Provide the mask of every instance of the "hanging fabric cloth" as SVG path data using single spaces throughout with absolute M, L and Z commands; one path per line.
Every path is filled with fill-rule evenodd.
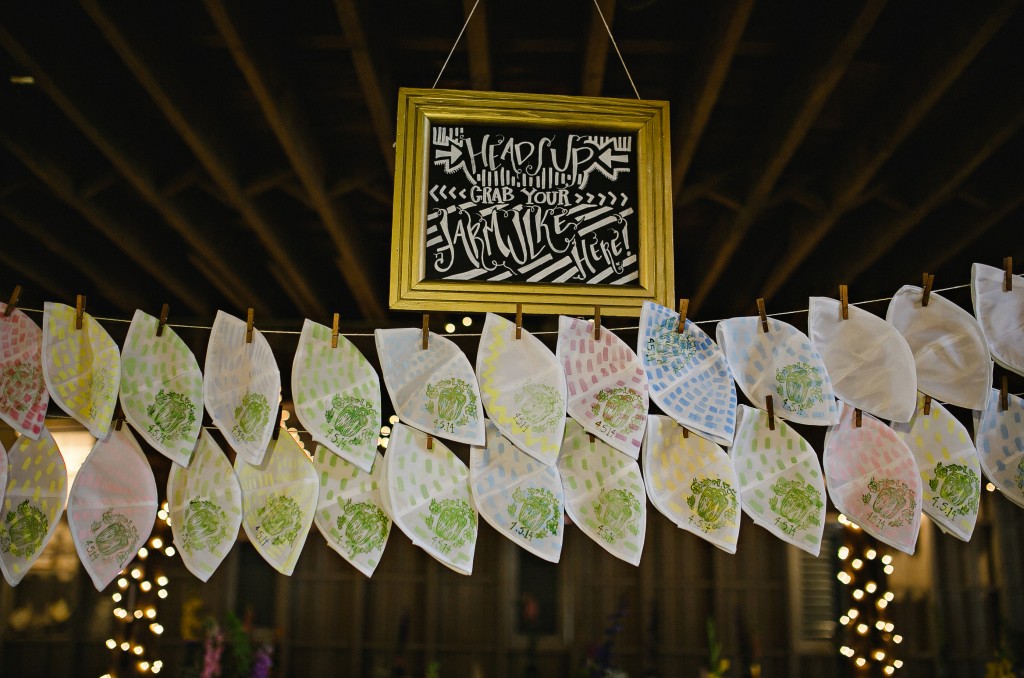
M 8 317 L 6 304 L 0 302 L 0 419 L 21 434 L 37 440 L 42 433 L 49 397 L 44 378 L 41 353 L 43 332 L 26 314 L 15 308 Z

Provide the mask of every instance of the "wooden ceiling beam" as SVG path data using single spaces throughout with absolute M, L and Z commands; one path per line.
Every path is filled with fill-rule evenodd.
M 244 274 L 230 264 L 232 258 L 227 250 L 216 246 L 208 237 L 216 228 L 196 214 L 191 214 L 158 187 L 153 178 L 155 173 L 152 167 L 148 167 L 140 155 L 131 151 L 124 139 L 119 138 L 116 124 L 106 120 L 103 111 L 81 93 L 75 77 L 59 73 L 45 58 L 18 40 L 5 28 L 0 27 L 0 43 L 19 63 L 33 74 L 37 85 L 56 105 L 69 120 L 107 159 L 124 179 L 163 219 L 184 240 L 188 247 L 202 254 L 206 260 L 216 262 L 206 280 L 229 300 L 244 307 L 249 305 L 268 310 L 266 303 L 251 291 L 244 299 L 233 298 L 230 290 L 248 288 L 243 282 Z
M 95 230 L 103 234 L 125 254 L 162 285 L 174 293 L 183 306 L 200 315 L 207 315 L 212 311 L 207 299 L 207 291 L 168 257 L 167 252 L 139 229 L 124 223 L 96 202 L 80 195 L 76 190 L 68 169 L 60 165 L 40 149 L 28 145 L 27 134 L 17 128 L 8 115 L 4 115 L 0 130 L 0 143 L 61 200 L 78 212 Z
M 616 5 L 615 0 L 598 0 L 600 14 L 595 6 L 591 11 L 591 18 L 586 40 L 583 63 L 581 94 L 585 96 L 600 96 L 602 92 L 605 78 L 608 51 L 610 42 L 607 28 L 601 17 L 611 26 L 613 22 Z
M 110 12 L 109 6 L 96 0 L 82 0 L 83 7 L 120 57 L 197 159 L 219 190 L 209 192 L 216 197 L 227 199 L 228 206 L 238 211 L 264 247 L 270 260 L 269 265 L 284 269 L 291 284 L 284 291 L 300 313 L 308 317 L 326 317 L 328 307 L 319 299 L 291 247 L 271 218 L 253 200 L 239 178 L 239 172 L 223 140 L 224 136 L 205 109 L 190 96 L 188 86 L 179 80 L 165 53 L 155 48 L 152 41 L 131 37 L 122 27 L 122 22 Z
M 95 293 L 121 310 L 129 314 L 153 301 L 144 299 L 138 290 L 138 282 L 121 273 L 119 268 L 89 256 L 82 248 L 61 239 L 49 224 L 43 222 L 13 201 L 7 199 L 0 201 L 0 212 L 14 227 L 23 232 L 57 257 L 68 263 L 70 267 L 81 272 L 93 285 Z M 75 294 L 89 293 L 85 290 L 77 290 L 57 297 L 64 303 L 70 303 Z
M 927 195 L 905 213 L 897 213 L 892 218 L 879 222 L 863 236 L 864 247 L 858 256 L 848 258 L 846 265 L 838 268 L 838 279 L 853 282 L 894 247 L 921 222 L 938 207 L 953 198 L 964 182 L 973 174 L 975 170 L 1024 127 L 1024 103 L 1019 96 L 1012 98 L 1017 102 L 1010 106 L 1011 112 L 1009 118 L 998 122 L 985 119 L 984 113 L 993 109 L 984 106 L 980 115 L 972 117 L 973 124 L 971 129 L 945 163 L 923 163 L 924 167 L 934 167 L 938 169 L 924 175 L 919 185 L 930 188 Z M 954 170 L 949 171 L 950 164 Z
M 276 61 L 266 54 L 264 46 L 269 40 L 253 35 L 247 23 L 248 8 L 236 6 L 231 0 L 205 0 L 204 4 L 216 27 L 227 43 L 230 54 L 254 94 L 263 113 L 311 200 L 335 246 L 341 263 L 339 268 L 360 311 L 368 318 L 383 318 L 384 310 L 368 272 L 355 224 L 343 217 L 329 194 L 329 189 L 325 182 L 324 159 L 319 152 L 320 145 L 312 138 L 308 115 L 300 108 L 298 93 L 289 87 L 290 80 L 278 69 Z
M 463 12 L 467 19 L 472 11 L 472 17 L 467 27 L 466 41 L 470 79 L 470 84 L 474 90 L 489 91 L 493 89 L 493 76 L 491 60 L 489 35 L 487 26 L 486 3 L 482 1 L 477 4 L 477 0 L 463 0 Z M 476 3 L 476 10 L 472 9 Z
M 793 84 L 772 109 L 778 112 L 768 124 L 762 138 L 766 141 L 752 154 L 753 180 L 747 188 L 743 205 L 727 228 L 716 230 L 702 259 L 704 267 L 697 277 L 699 284 L 690 301 L 691 310 L 699 309 L 728 268 L 751 226 L 770 204 L 772 193 L 783 172 L 811 129 L 862 44 L 874 26 L 887 0 L 868 0 L 838 40 L 830 40 L 806 61 L 810 67 L 802 77 L 795 78 Z
M 672 128 L 673 161 L 672 168 L 672 197 L 679 195 L 702 136 L 726 79 L 733 59 L 755 4 L 753 0 L 729 0 L 719 4 L 721 8 L 717 25 L 712 29 L 707 46 L 701 53 L 703 57 L 693 70 L 694 75 L 678 98 Z
M 977 220 L 972 220 L 969 228 L 962 228 L 957 230 L 956 235 L 943 241 L 940 248 L 926 258 L 922 271 L 937 271 L 958 254 L 966 249 L 993 228 L 1012 215 L 1024 205 L 1024 191 L 1018 190 L 1013 191 L 998 208 L 982 215 Z
M 36 291 L 40 290 L 51 300 L 70 300 L 83 291 L 74 289 L 75 285 L 65 279 L 66 272 L 63 268 L 40 266 L 34 258 L 25 256 L 26 250 L 35 250 L 39 245 L 32 239 L 22 243 L 12 232 L 17 228 L 13 223 L 7 224 L 0 223 L 0 230 L 5 231 L 4 246 L 0 248 L 0 268 L 4 269 L 6 282 L 12 289 L 14 284 L 21 284 L 27 288 L 32 287 L 31 299 L 37 297 Z M 29 297 L 23 293 L 22 298 L 23 302 L 18 306 L 24 306 L 24 300 Z M 133 309 L 122 309 L 126 312 L 133 312 Z M 2 294 L 10 293 L 6 289 Z M 0 300 L 7 301 L 6 297 Z
M 335 0 L 336 11 L 347 41 L 356 73 L 389 176 L 394 175 L 395 151 L 394 145 L 395 133 L 394 89 L 384 71 L 379 67 L 380 57 L 379 52 L 372 50 L 355 0 Z M 484 35 L 484 49 L 486 57 L 486 35 Z
M 1013 13 L 1020 0 L 1005 0 L 974 24 L 959 23 L 937 38 L 934 44 L 935 53 L 925 55 L 906 72 L 899 85 L 892 90 L 892 98 L 886 102 L 879 96 L 879 103 L 884 105 L 874 123 L 869 125 L 847 145 L 847 153 L 836 162 L 839 168 L 830 183 L 829 210 L 819 215 L 813 215 L 793 227 L 788 248 L 769 273 L 762 288 L 762 295 L 768 300 L 783 286 L 845 214 L 861 203 L 861 197 L 880 168 L 919 124 Z

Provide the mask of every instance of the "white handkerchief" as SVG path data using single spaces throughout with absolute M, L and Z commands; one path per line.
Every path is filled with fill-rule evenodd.
M 848 304 L 848 319 L 842 319 L 840 302 L 825 297 L 811 297 L 808 325 L 811 343 L 822 359 L 832 384 L 836 397 L 854 407 L 883 419 L 908 422 L 915 411 L 917 391 L 917 378 L 913 353 L 903 336 L 889 323 L 871 313 Z
M 382 478 L 386 505 L 393 520 L 414 544 L 454 571 L 466 575 L 471 575 L 478 531 L 478 515 L 472 499 L 467 466 L 437 439 L 433 440 L 431 449 L 427 449 L 427 434 L 399 423 L 394 425 L 385 460 L 386 469 Z
M 1024 400 L 1008 393 L 1008 409 L 1004 412 L 1000 407 L 999 391 L 993 390 L 988 400 L 988 405 L 983 412 L 974 411 L 975 440 L 982 468 L 990 481 L 1009 499 L 1019 506 L 1024 507 Z
M 376 452 L 372 472 L 367 472 L 333 453 L 323 446 L 318 446 L 313 462 L 319 478 L 318 506 L 314 522 L 330 547 L 366 576 L 371 578 L 384 551 L 390 532 L 392 521 L 383 509 L 380 488 L 381 474 L 385 464 L 382 456 Z
M 923 288 L 908 285 L 901 287 L 889 304 L 886 318 L 904 337 L 912 350 L 916 365 L 918 390 L 946 403 L 983 411 L 992 381 L 993 369 L 984 335 L 977 321 L 966 311 L 935 293 L 930 294 L 928 307 L 922 306 Z
M 430 332 L 427 349 L 422 349 L 421 331 L 414 328 L 375 330 L 375 338 L 384 380 L 395 411 L 402 421 L 436 437 L 476 445 L 484 444 L 483 416 L 476 377 L 466 356 L 459 347 L 445 337 Z
M 149 463 L 129 428 L 122 426 L 120 431 L 112 430 L 107 440 L 98 440 L 78 472 L 71 490 L 68 506 L 68 522 L 79 557 L 98 591 L 102 591 L 135 556 L 150 536 L 156 517 L 158 503 L 156 483 Z
M 819 555 L 825 523 L 826 501 L 824 476 L 816 453 L 806 441 L 785 422 L 777 419 L 774 430 L 770 429 L 767 412 L 741 405 L 736 440 L 730 452 L 738 474 L 741 489 L 743 510 L 757 523 L 784 541 L 794 545 L 815 556 Z
M 203 379 L 197 360 L 188 347 L 170 327 L 165 326 L 160 336 L 155 335 L 160 321 L 140 310 L 136 310 L 126 338 L 122 355 L 121 388 L 120 398 L 125 417 L 146 442 L 159 452 L 178 464 L 187 466 L 198 439 L 202 423 L 203 399 Z
M 0 302 L 0 419 L 19 432 L 37 440 L 43 429 L 49 397 L 43 375 L 41 354 L 42 342 L 42 331 L 27 315 L 16 309 L 9 317 L 5 316 L 7 305 Z
M 121 361 L 117 345 L 97 321 L 89 314 L 83 314 L 82 329 L 75 328 L 76 309 L 62 304 L 45 302 L 43 328 L 43 373 L 46 385 L 55 403 L 73 418 L 81 423 L 95 438 L 102 439 L 108 436 L 120 382 Z
M 557 357 L 564 370 L 568 394 L 567 412 L 587 431 L 602 439 L 610 446 L 634 459 L 638 459 L 647 421 L 649 398 L 647 377 L 638 357 L 628 345 L 610 331 L 602 328 L 599 340 L 594 340 L 594 322 L 560 315 Z
M 235 543 L 242 518 L 242 493 L 240 484 L 228 459 L 210 434 L 204 430 L 200 435 L 191 464 L 188 468 L 172 463 L 167 486 L 167 491 L 174 541 L 185 565 L 196 577 L 205 582 L 219 566 Z
M 487 313 L 478 351 L 476 368 L 483 405 L 491 421 L 512 444 L 550 467 L 556 463 L 564 431 L 566 407 L 566 385 L 562 367 L 550 350 L 537 338 L 523 328 L 520 339 L 515 339 L 516 325 L 498 315 Z
M 840 423 L 830 428 L 826 434 L 823 466 L 829 495 L 838 509 L 869 534 L 901 551 L 913 555 L 920 527 L 922 493 L 921 476 L 911 451 L 893 430 L 868 414 L 863 414 L 861 427 L 855 427 L 855 408 L 840 404 Z
M 240 457 L 236 457 L 235 470 L 242 492 L 242 527 L 250 541 L 263 558 L 280 573 L 291 576 L 312 525 L 318 498 L 318 481 L 317 474 L 310 459 L 285 429 L 281 428 L 278 439 L 272 442 L 259 466 L 249 464 Z
M 332 347 L 332 329 L 306 319 L 303 325 L 292 369 L 292 395 L 297 416 L 316 442 L 366 472 L 370 472 L 377 457 L 376 449 L 381 417 L 381 396 L 379 378 L 370 363 L 348 339 L 339 335 L 336 349 Z
M 735 430 L 737 397 L 733 380 L 723 353 L 710 337 L 694 323 L 687 319 L 683 333 L 678 332 L 678 312 L 646 300 L 642 307 L 637 351 L 649 381 L 651 398 L 670 416 L 682 425 L 707 437 L 720 445 L 731 446 Z
M 975 315 L 986 339 L 992 357 L 999 365 L 1024 377 L 1024 342 L 1020 339 L 1024 333 L 1024 276 L 1013 275 L 1011 289 L 1007 291 L 1004 286 L 1004 270 L 976 263 L 972 267 L 972 301 Z
M 739 483 L 732 463 L 725 451 L 715 443 L 693 432 L 684 436 L 684 429 L 670 418 L 659 415 L 650 415 L 642 455 L 643 472 L 648 495 L 653 505 L 679 527 L 689 531 L 729 553 L 735 553 L 740 527 L 740 504 Z
M 633 565 L 639 565 L 644 543 L 646 527 L 646 491 L 637 462 L 622 455 L 599 438 L 590 439 L 587 431 L 574 420 L 567 420 L 566 434 L 558 464 L 565 496 L 565 510 L 574 523 L 589 537 L 614 556 Z
M 271 349 L 265 337 L 254 327 L 251 344 L 245 342 L 247 322 L 218 310 L 211 332 L 205 364 L 204 401 L 213 421 L 240 458 L 251 464 L 259 465 L 267 449 L 274 429 L 278 425 L 277 414 L 281 390 L 280 373 Z
M 49 431 L 43 427 L 36 441 L 25 435 L 18 438 L 7 455 L 0 447 L 0 456 L 4 457 L 5 466 L 2 507 L 0 514 L 0 569 L 9 586 L 17 586 L 47 545 L 65 508 L 67 473 L 64 461 Z
M 557 469 L 543 464 L 520 450 L 501 434 L 493 422 L 488 421 L 486 425 L 487 447 L 472 447 L 470 455 L 470 482 L 474 500 L 480 514 L 494 529 L 518 545 L 545 560 L 559 562 L 563 540 L 564 518 L 564 494 Z
M 923 510 L 943 531 L 969 542 L 976 523 L 981 489 L 979 459 L 969 433 L 942 405 L 934 401 L 930 404 L 929 415 L 924 415 L 924 395 L 919 398 L 915 414 L 909 423 L 892 423 L 892 427 L 913 453 L 921 475 L 923 495 Z
M 764 333 L 759 316 L 732 318 L 719 323 L 717 327 L 717 340 L 725 355 L 734 378 L 753 406 L 764 409 L 767 395 L 773 396 L 775 416 L 794 422 L 819 425 L 831 425 L 837 421 L 837 409 L 830 377 L 821 358 L 812 346 L 809 338 L 791 325 L 768 317 L 769 333 Z

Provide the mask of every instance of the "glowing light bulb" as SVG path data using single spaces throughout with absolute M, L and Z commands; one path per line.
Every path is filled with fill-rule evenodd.
M 860 589 L 855 589 L 852 595 L 854 599 L 856 600 L 860 600 L 865 596 L 864 591 Z
M 901 643 L 903 639 L 902 636 L 897 634 L 892 637 L 893 642 L 897 644 Z
M 890 602 L 894 600 L 894 595 L 891 591 L 884 593 L 884 599 Z
M 849 548 L 845 546 L 841 546 L 838 551 L 838 556 L 841 560 L 845 560 L 849 554 Z
M 893 574 L 894 568 L 892 565 L 888 565 L 884 567 L 884 573 L 887 575 Z
M 389 436 L 391 433 L 391 427 L 389 426 L 382 426 L 380 430 L 382 436 Z
M 142 575 L 142 571 L 138 568 L 134 568 L 130 573 L 131 577 L 135 579 L 139 579 Z
M 168 512 L 164 509 L 160 509 L 157 513 L 158 518 L 161 520 L 167 520 L 168 516 Z
M 396 415 L 391 415 L 391 417 L 389 417 L 389 423 L 393 425 L 399 422 L 400 420 L 398 416 Z
M 876 606 L 880 609 L 885 609 L 888 604 L 888 600 L 887 602 L 884 598 L 876 601 Z
M 140 582 L 140 589 L 144 592 L 150 591 L 152 587 L 152 583 L 147 580 Z
M 996 489 L 993 483 L 990 482 L 986 484 L 986 490 L 990 492 L 992 492 Z
M 876 661 L 880 661 L 884 660 L 885 656 L 885 655 L 884 651 L 880 650 L 876 650 L 873 656 Z
M 111 597 L 113 602 L 117 603 L 121 601 L 122 597 L 121 593 L 119 592 L 115 592 Z
M 887 554 L 888 555 L 884 555 L 881 559 L 881 562 L 886 565 L 891 564 L 892 560 L 892 556 Z
M 867 559 L 870 560 L 874 560 L 877 555 L 877 551 L 873 549 L 869 549 L 865 554 Z
M 893 661 L 893 666 L 897 669 L 901 668 L 903 664 L 902 660 L 897 659 Z
M 143 615 L 143 611 L 141 610 L 135 610 L 134 614 L 132 615 L 137 619 L 141 619 Z
M 143 560 L 147 558 L 149 554 L 149 550 L 144 547 L 141 547 L 138 553 L 138 557 Z
M 849 647 L 844 645 L 840 648 L 839 652 L 845 656 L 850 656 L 846 653 L 852 653 L 852 648 Z
M 157 612 L 155 608 L 151 607 L 145 611 L 145 616 L 150 619 L 152 619 L 156 617 Z
M 893 675 L 895 671 L 895 669 L 891 666 L 885 666 L 883 670 L 886 675 Z
M 851 561 L 851 565 L 853 569 L 858 570 L 862 568 L 863 566 L 863 561 L 858 558 Z
M 885 624 L 886 623 L 880 620 L 876 622 L 875 627 L 878 630 L 884 630 Z
M 162 539 L 158 537 L 154 537 L 151 541 L 151 545 L 154 549 L 158 549 L 162 548 L 163 544 Z
M 158 623 L 150 624 L 150 629 L 154 634 L 158 635 L 162 634 L 163 630 L 163 626 Z
M 865 587 L 865 591 L 868 593 L 873 593 L 877 590 L 877 586 L 875 582 L 868 582 Z
M 461 321 L 463 326 L 467 327 L 471 326 L 473 321 L 471 317 L 467 316 L 464 316 Z
M 852 581 L 852 577 L 846 572 L 841 572 L 837 574 L 837 579 L 843 583 L 847 585 Z
M 886 623 L 885 626 L 884 630 L 891 633 L 894 629 L 894 624 L 890 623 Z
M 123 642 L 120 646 L 121 650 L 124 651 L 128 651 L 130 648 L 130 644 L 127 642 Z
M 122 577 L 122 578 L 118 579 L 118 586 L 123 589 L 128 587 L 129 583 L 127 579 Z
M 451 333 L 455 332 L 456 328 L 456 326 L 452 323 L 446 323 L 445 327 L 444 328 L 446 333 Z
M 166 589 L 160 589 L 157 593 L 158 597 L 162 599 L 166 598 L 168 594 Z
M 138 666 L 141 671 L 144 672 L 149 670 L 150 666 L 149 662 L 143 661 L 138 663 Z
M 168 546 L 165 550 L 165 554 L 169 557 L 170 557 L 174 556 L 176 551 L 175 550 L 173 546 Z
M 117 645 L 116 641 L 112 638 L 106 641 L 106 646 L 111 650 L 115 649 Z
M 133 653 L 137 655 L 142 655 L 144 651 L 144 650 L 143 646 L 139 645 L 137 645 L 132 648 Z
M 869 629 L 869 628 L 866 624 L 860 623 L 856 628 L 857 632 L 861 635 L 866 635 Z
M 162 575 L 158 577 L 157 577 L 156 581 L 157 585 L 163 587 L 167 585 L 169 581 L 167 577 Z
M 867 662 L 867 660 L 863 657 L 859 657 L 855 660 L 855 664 L 859 667 L 863 667 Z
M 839 523 L 844 525 L 848 524 L 848 520 L 845 515 L 845 514 L 840 513 L 838 517 L 838 521 Z
M 846 615 L 844 615 L 839 618 L 840 623 L 845 626 L 845 625 L 850 624 L 848 623 L 852 620 Z

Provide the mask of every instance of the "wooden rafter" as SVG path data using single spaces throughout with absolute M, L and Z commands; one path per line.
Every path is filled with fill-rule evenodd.
M 880 168 L 933 108 L 943 95 L 1008 19 L 1019 4 L 1019 0 L 1004 0 L 976 25 L 958 25 L 950 29 L 953 34 L 939 36 L 935 44 L 938 55 L 927 55 L 901 79 L 901 83 L 874 122 L 864 128 L 862 133 L 850 141 L 846 154 L 836 162 L 839 168 L 831 182 L 829 209 L 822 214 L 813 216 L 793 227 L 790 246 L 768 275 L 761 291 L 766 299 L 775 294 L 809 256 L 846 212 L 862 203 L 862 196 Z
M 0 44 L 24 67 L 33 73 L 37 84 L 81 133 L 104 155 L 122 177 L 184 240 L 188 246 L 200 253 L 206 259 L 214 263 L 206 277 L 207 281 L 230 301 L 239 307 L 254 306 L 267 309 L 265 302 L 251 292 L 240 298 L 236 291 L 251 288 L 243 281 L 245 275 L 229 263 L 232 259 L 228 251 L 213 244 L 207 235 L 215 231 L 215 225 L 196 213 L 190 213 L 153 182 L 154 168 L 147 165 L 141 154 L 132 152 L 127 144 L 120 136 L 116 125 L 106 120 L 102 112 L 87 98 L 73 94 L 76 90 L 74 77 L 61 74 L 40 55 L 34 53 L 4 28 L 0 28 Z
M 32 298 L 38 297 L 38 290 L 46 293 L 51 299 L 62 300 L 71 300 L 76 293 L 72 284 L 63 279 L 64 271 L 52 270 L 57 267 L 44 268 L 24 256 L 25 250 L 37 246 L 31 241 L 23 243 L 11 233 L 17 226 L 0 222 L 0 229 L 6 233 L 4 247 L 0 247 L 0 267 L 4 272 L 3 284 L 22 284 L 27 288 L 31 286 L 37 289 Z M 127 313 L 134 309 L 117 306 Z
M 586 44 L 584 53 L 581 92 L 585 96 L 600 96 L 603 88 L 609 47 L 609 36 L 601 17 L 602 13 L 609 26 L 613 24 L 614 13 L 616 5 L 615 0 L 599 0 L 600 15 L 596 7 L 591 12 L 591 20 L 587 35 Z
M 863 42 L 870 32 L 886 4 L 886 0 L 872 0 L 865 3 L 840 39 L 828 41 L 821 54 L 811 56 L 807 61 L 809 68 L 803 76 L 794 79 L 794 84 L 772 108 L 778 112 L 763 134 L 764 144 L 752 154 L 753 181 L 747 189 L 743 205 L 728 227 L 716 230 L 702 259 L 704 266 L 697 277 L 699 284 L 690 301 L 691 309 L 698 309 L 712 291 L 728 267 L 751 226 L 768 206 L 773 191 L 782 173 L 805 138 Z
M 719 25 L 713 30 L 707 47 L 699 64 L 694 70 L 695 75 L 679 99 L 682 103 L 681 110 L 675 111 L 672 133 L 673 154 L 672 177 L 673 197 L 680 192 L 702 136 L 726 79 L 733 59 L 754 6 L 754 0 L 730 0 L 721 4 Z
M 94 287 L 94 291 L 119 309 L 131 313 L 136 309 L 144 307 L 147 302 L 138 291 L 137 282 L 120 273 L 118 269 L 91 257 L 79 247 L 64 241 L 54 233 L 53 229 L 10 199 L 2 199 L 0 203 L 0 212 L 13 226 L 27 235 L 44 248 L 82 273 Z M 60 295 L 60 300 L 67 304 L 75 294 L 86 293 L 82 289 Z
M 140 267 L 165 287 L 174 291 L 183 306 L 201 315 L 206 315 L 211 311 L 206 292 L 196 281 L 177 266 L 169 265 L 167 253 L 137 228 L 121 221 L 97 202 L 79 195 L 71 178 L 69 170 L 40 149 L 29 145 L 28 136 L 21 130 L 15 132 L 15 125 L 9 116 L 5 115 L 0 126 L 0 143 L 49 189 L 54 195 L 78 212 L 93 228 L 104 235 L 126 254 L 138 263 Z
M 218 31 L 225 40 L 231 55 L 256 98 L 263 113 L 311 200 L 338 253 L 341 272 L 361 312 L 368 318 L 384 317 L 384 310 L 368 273 L 355 225 L 343 218 L 330 196 L 323 172 L 324 160 L 318 150 L 319 146 L 311 134 L 306 113 L 300 109 L 298 94 L 288 86 L 288 80 L 264 50 L 265 40 L 252 34 L 246 24 L 246 8 L 228 7 L 230 0 L 205 0 L 205 5 Z
M 976 132 L 965 137 L 958 148 L 953 152 L 951 161 L 942 165 L 934 177 L 926 172 L 920 184 L 929 188 L 928 194 L 906 213 L 897 214 L 892 218 L 878 223 L 863 237 L 866 246 L 859 256 L 850 259 L 846 265 L 838 268 L 838 279 L 854 281 L 894 247 L 905 236 L 939 206 L 953 198 L 962 185 L 980 165 L 1024 127 L 1024 106 L 1015 105 L 1008 119 L 993 123 L 989 126 L 983 115 L 975 118 Z M 953 172 L 938 176 L 938 172 L 949 172 L 948 167 L 953 167 Z
M 336 11 L 347 41 L 364 100 L 369 111 L 374 131 L 381 149 L 384 161 L 390 175 L 394 173 L 395 152 L 394 145 L 395 128 L 394 91 L 384 71 L 377 66 L 379 59 L 372 50 L 355 0 L 335 0 Z
M 938 271 L 951 259 L 982 237 L 986 233 L 1012 215 L 1024 205 L 1024 192 L 1018 189 L 1013 192 L 999 208 L 981 216 L 971 222 L 971 227 L 958 229 L 956 235 L 944 241 L 941 248 L 929 256 L 920 270 Z
M 474 12 L 466 30 L 466 43 L 471 87 L 476 90 L 487 91 L 493 89 L 493 76 L 491 62 L 490 45 L 487 25 L 486 2 L 481 2 L 477 5 L 477 0 L 462 0 L 464 14 L 468 17 L 470 12 Z M 475 12 L 472 8 L 476 5 Z
M 214 195 L 223 195 L 257 236 L 274 265 L 281 269 L 291 284 L 284 289 L 300 313 L 309 317 L 325 317 L 328 309 L 317 296 L 295 257 L 291 253 L 291 247 L 265 211 L 256 204 L 241 183 L 237 166 L 230 160 L 231 154 L 221 141 L 223 137 L 204 108 L 188 94 L 188 87 L 173 75 L 174 70 L 166 60 L 148 50 L 152 47 L 145 39 L 130 38 L 105 4 L 91 0 L 83 0 L 83 6 L 129 69 L 216 184 L 219 191 L 210 191 Z

